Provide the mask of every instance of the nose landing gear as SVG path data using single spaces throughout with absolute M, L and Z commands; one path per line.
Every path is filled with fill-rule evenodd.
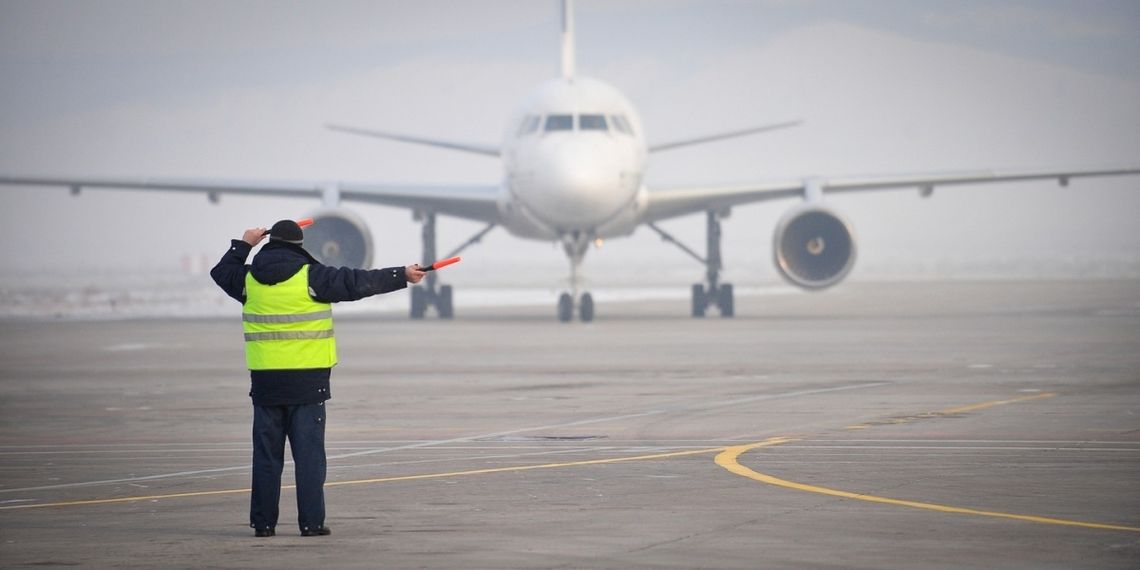
M 592 322 L 595 311 L 593 296 L 588 292 L 579 293 L 579 285 L 578 268 L 592 239 L 580 232 L 575 232 L 563 236 L 562 243 L 571 265 L 570 285 L 571 291 L 562 293 L 559 297 L 557 308 L 557 314 L 560 322 L 570 322 L 574 317 L 576 307 L 579 319 L 583 322 Z
M 558 315 L 559 322 L 570 322 L 574 317 L 575 307 L 574 296 L 568 292 L 563 292 L 559 297 L 557 309 Z M 579 319 L 583 322 L 589 322 L 593 320 L 594 316 L 594 302 L 592 296 L 589 292 L 584 292 L 578 299 L 577 307 Z

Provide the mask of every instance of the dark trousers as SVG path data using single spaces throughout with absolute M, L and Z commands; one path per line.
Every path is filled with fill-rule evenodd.
M 250 525 L 255 528 L 274 528 L 278 520 L 282 470 L 284 465 L 284 445 L 288 437 L 294 462 L 299 525 L 301 529 L 318 528 L 325 523 L 325 508 L 323 490 L 326 474 L 326 459 L 324 442 L 326 413 L 324 402 L 310 404 L 271 406 L 254 406 L 252 488 L 250 512 Z

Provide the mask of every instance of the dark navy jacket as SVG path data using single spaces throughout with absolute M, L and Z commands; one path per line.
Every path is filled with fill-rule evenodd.
M 372 270 L 328 267 L 319 263 L 300 246 L 280 241 L 270 240 L 254 258 L 251 266 L 244 263 L 253 247 L 243 240 L 232 240 L 230 248 L 211 272 L 211 277 L 229 296 L 244 304 L 246 300 L 245 279 L 248 272 L 260 283 L 270 285 L 285 281 L 294 275 L 304 265 L 309 264 L 309 294 L 315 301 L 329 303 L 358 300 L 370 296 L 405 288 L 407 284 L 404 266 Z M 254 405 L 291 405 L 320 402 L 331 398 L 329 382 L 331 368 L 318 369 L 251 371 L 251 396 Z

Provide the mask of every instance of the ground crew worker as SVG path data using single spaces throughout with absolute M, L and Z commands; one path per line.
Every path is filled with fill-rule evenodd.
M 326 413 L 324 402 L 330 398 L 330 373 L 337 360 L 330 303 L 359 299 L 404 288 L 410 283 L 418 283 L 425 275 L 418 265 L 370 270 L 331 267 L 320 264 L 302 247 L 303 231 L 295 221 L 281 220 L 269 230 L 270 240 L 247 266 L 246 257 L 266 236 L 265 228 L 246 229 L 241 240 L 232 240 L 229 250 L 211 271 L 212 278 L 228 295 L 242 303 L 247 363 L 251 376 L 251 396 L 254 410 L 252 484 L 250 523 L 257 537 L 274 536 L 277 522 L 285 441 L 288 437 L 294 461 L 299 525 L 302 536 L 320 536 L 332 534 L 325 522 L 323 487 L 327 471 L 324 441 Z

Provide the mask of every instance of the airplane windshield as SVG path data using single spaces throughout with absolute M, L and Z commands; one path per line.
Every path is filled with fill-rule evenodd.
M 588 114 L 579 115 L 579 128 L 582 130 L 599 130 L 603 131 L 607 130 L 607 123 L 604 115 Z
M 632 129 L 628 121 L 624 115 L 612 115 L 610 119 L 616 130 L 622 133 L 629 135 L 633 135 Z
M 566 115 L 550 115 L 546 118 L 545 127 L 545 131 L 550 132 L 550 131 L 571 130 L 573 129 L 573 116 L 568 114 Z

